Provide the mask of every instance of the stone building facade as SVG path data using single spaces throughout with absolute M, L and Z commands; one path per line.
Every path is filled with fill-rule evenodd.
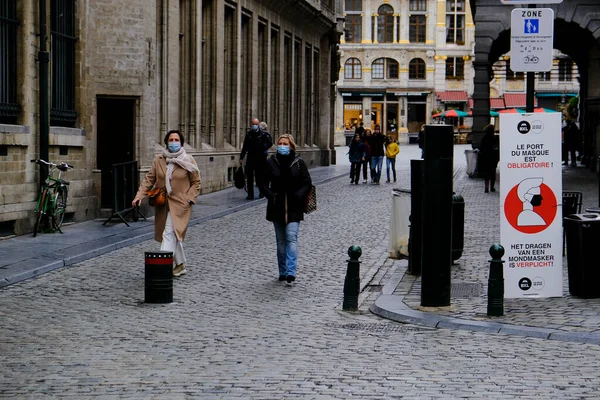
M 336 124 L 336 144 L 343 144 L 345 136 L 351 136 L 355 126 L 362 120 L 366 128 L 381 125 L 382 131 L 395 137 L 402 143 L 409 143 L 409 133 L 416 134 L 422 124 L 431 122 L 432 111 L 442 104 L 462 109 L 467 106 L 467 94 L 472 92 L 473 79 L 472 56 L 474 52 L 474 26 L 468 0 L 345 0 L 345 27 L 340 48 L 342 52 L 340 76 L 337 87 Z
M 142 179 L 169 129 L 178 129 L 185 134 L 187 151 L 194 156 L 200 168 L 203 194 L 231 186 L 234 168 L 238 165 L 240 148 L 253 115 L 268 123 L 271 134 L 292 133 L 296 139 L 303 157 L 309 166 L 328 165 L 333 161 L 333 105 L 336 97 L 331 88 L 338 75 L 337 47 L 341 31 L 341 0 L 57 0 L 47 0 L 47 43 L 50 54 L 49 94 L 50 112 L 49 159 L 54 162 L 67 162 L 76 168 L 63 175 L 70 183 L 67 218 L 78 221 L 99 217 L 123 205 L 114 194 L 113 164 L 137 162 L 136 177 Z M 0 234 L 24 233 L 31 230 L 39 183 L 38 167 L 28 161 L 39 156 L 40 146 L 38 49 L 40 27 L 39 2 L 32 0 L 0 0 L 1 66 L 6 73 L 0 79 Z

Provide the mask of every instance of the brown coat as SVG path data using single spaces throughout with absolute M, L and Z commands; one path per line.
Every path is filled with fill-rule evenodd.
M 183 241 L 185 237 L 188 225 L 191 217 L 192 209 L 190 202 L 195 204 L 196 199 L 200 192 L 200 176 L 198 172 L 191 173 L 175 164 L 171 184 L 172 191 L 171 195 L 167 195 L 167 201 L 164 207 L 156 207 L 155 222 L 155 240 L 161 243 L 164 229 L 166 224 L 167 210 L 170 210 L 176 236 L 179 241 Z M 151 168 L 142 182 L 136 195 L 136 199 L 143 199 L 147 196 L 147 192 L 154 187 L 166 187 L 166 176 L 167 166 L 166 161 L 163 155 L 157 155 L 154 160 Z

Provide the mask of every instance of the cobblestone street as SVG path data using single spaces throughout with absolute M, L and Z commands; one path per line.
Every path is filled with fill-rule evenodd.
M 174 281 L 174 303 L 166 305 L 144 304 L 144 251 L 159 249 L 156 241 L 143 242 L 0 290 L 0 398 L 35 399 L 39 398 L 166 399 L 277 399 L 288 398 L 325 399 L 457 399 L 589 399 L 598 398 L 600 346 L 495 334 L 427 328 L 390 322 L 367 312 L 371 297 L 365 298 L 358 313 L 341 312 L 348 246 L 361 245 L 363 281 L 374 275 L 385 277 L 386 270 L 396 265 L 388 257 L 388 234 L 391 209 L 391 184 L 353 186 L 346 175 L 318 186 L 318 212 L 307 216 L 300 227 L 298 281 L 291 287 L 277 281 L 274 229 L 265 218 L 265 203 L 191 227 L 185 243 L 189 273 Z M 467 199 L 470 190 L 483 192 L 483 181 L 464 178 L 464 146 L 457 146 L 457 183 Z M 409 160 L 420 151 L 416 146 L 402 146 L 398 162 L 399 186 L 409 188 Z M 478 243 L 476 231 L 488 229 L 483 225 L 466 229 L 469 246 L 482 246 L 481 265 L 485 268 L 490 244 L 485 236 Z M 344 168 L 346 156 L 338 151 L 339 168 Z M 484 218 L 490 203 L 479 210 Z

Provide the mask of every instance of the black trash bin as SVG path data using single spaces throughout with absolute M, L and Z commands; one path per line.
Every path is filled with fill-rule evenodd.
M 465 203 L 464 199 L 460 194 L 453 194 L 452 223 L 452 234 L 451 238 L 452 244 L 452 262 L 456 261 L 462 256 L 464 245 L 464 221 Z
M 600 242 L 600 214 L 573 214 L 568 216 L 564 217 L 564 227 L 566 236 L 569 291 L 571 295 L 586 298 L 600 298 L 600 269 L 598 266 L 598 258 L 597 247 Z

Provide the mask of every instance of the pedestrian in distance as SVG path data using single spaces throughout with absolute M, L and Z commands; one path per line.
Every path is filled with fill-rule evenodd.
M 360 177 L 360 170 L 365 157 L 364 147 L 360 137 L 360 133 L 355 133 L 350 145 L 349 153 L 349 160 L 351 164 L 350 174 L 351 178 L 351 184 L 358 185 Z
M 263 192 L 268 200 L 266 215 L 267 220 L 272 222 L 275 230 L 279 276 L 279 281 L 286 281 L 289 285 L 296 280 L 298 248 L 298 235 L 300 223 L 304 216 L 304 205 L 312 186 L 312 181 L 305 162 L 296 153 L 296 145 L 291 134 L 281 134 L 277 141 L 277 153 L 268 159 L 264 178 L 261 182 Z
M 170 130 L 163 140 L 167 148 L 154 158 L 152 166 L 144 178 L 132 203 L 133 206 L 139 206 L 151 188 L 166 188 L 166 200 L 164 205 L 156 207 L 155 222 L 155 232 L 154 239 L 162 244 L 160 250 L 174 252 L 174 264 L 173 275 L 177 277 L 186 273 L 186 260 L 183 245 L 192 212 L 192 206 L 200 192 L 200 176 L 198 167 L 193 157 L 187 154 L 183 146 L 185 142 L 183 134 L 176 130 Z
M 396 172 L 396 157 L 400 151 L 398 144 L 393 140 L 391 136 L 387 136 L 386 145 L 385 150 L 386 148 L 386 167 L 387 183 L 390 183 L 390 166 L 393 172 L 393 181 L 395 182 L 397 181 Z
M 260 185 L 266 164 L 268 151 L 272 144 L 272 139 L 269 133 L 260 129 L 258 118 L 252 118 L 252 128 L 246 133 L 240 155 L 240 164 L 243 164 L 243 159 L 247 156 L 245 167 L 246 177 L 246 186 L 248 194 L 246 200 L 254 200 L 254 184 L 255 178 L 259 191 L 259 197 L 262 198 L 263 194 L 260 190 Z
M 362 138 L 363 148 L 365 156 L 364 157 L 364 161 L 362 162 L 363 176 L 363 184 L 368 184 L 368 172 L 367 172 L 370 168 L 371 153 L 370 138 L 372 137 L 372 133 L 370 129 L 366 129 Z
M 424 156 L 424 140 L 425 124 L 423 124 L 420 129 L 418 135 L 417 141 L 418 145 L 421 150 L 421 157 L 423 160 Z
M 491 192 L 495 192 L 496 175 L 496 171 L 500 156 L 499 147 L 499 136 L 495 134 L 494 125 L 489 124 L 484 127 L 484 135 L 481 142 L 478 157 L 478 164 L 480 173 L 484 179 L 485 193 Z
M 570 163 L 571 167 L 577 167 L 576 159 L 577 161 L 576 155 L 579 139 L 579 130 L 575 122 L 571 120 L 567 120 L 567 124 L 565 128 L 565 146 L 567 150 L 567 153 L 570 157 Z
M 355 134 L 359 134 L 360 138 L 361 136 L 361 139 L 364 134 L 365 128 L 364 129 L 364 124 L 362 121 L 358 124 L 360 125 L 355 129 Z
M 373 134 L 370 142 L 371 146 L 371 174 L 372 180 L 374 184 L 380 184 L 381 170 L 383 165 L 383 161 L 385 153 L 384 147 L 386 139 L 385 135 L 382 133 L 379 125 L 375 125 Z
M 269 131 L 268 130 L 268 126 L 266 122 L 262 121 L 259 124 L 259 129 L 268 136 L 270 142 L 272 143 L 272 137 Z M 268 156 L 268 153 L 269 149 L 268 149 L 266 150 L 265 151 L 265 156 L 269 157 Z

